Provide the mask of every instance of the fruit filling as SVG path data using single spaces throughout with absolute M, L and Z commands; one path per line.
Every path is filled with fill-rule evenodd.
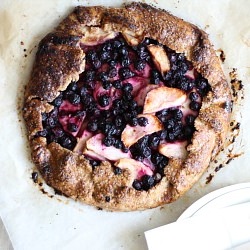
M 84 155 L 94 169 L 104 160 L 109 160 L 114 169 L 114 174 L 118 175 L 126 168 L 130 169 L 134 180 L 131 184 L 136 190 L 148 190 L 159 182 L 164 175 L 164 170 L 170 158 L 176 158 L 185 159 L 187 152 L 186 148 L 189 143 L 195 130 L 194 123 L 201 107 L 203 97 L 211 90 L 208 81 L 195 70 L 191 62 L 187 60 L 184 54 L 178 53 L 150 38 L 146 38 L 136 45 L 130 46 L 121 34 L 113 38 L 94 45 L 81 44 L 81 47 L 85 53 L 86 64 L 85 71 L 80 75 L 78 82 L 71 82 L 65 91 L 60 92 L 57 98 L 51 103 L 54 107 L 50 113 L 42 113 L 43 130 L 38 132 L 37 136 L 46 137 L 48 143 L 55 142 L 76 153 Z

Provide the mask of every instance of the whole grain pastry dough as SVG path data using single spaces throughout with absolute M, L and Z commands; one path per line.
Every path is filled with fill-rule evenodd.
M 231 110 L 231 100 L 230 89 L 223 73 L 218 59 L 206 33 L 195 26 L 176 17 L 163 10 L 157 9 L 144 3 L 129 3 L 120 8 L 92 7 L 78 7 L 40 42 L 30 80 L 25 91 L 24 116 L 33 160 L 47 184 L 66 195 L 87 204 L 110 210 L 130 211 L 148 209 L 172 202 L 189 190 L 205 171 L 211 161 L 222 148 L 227 133 Z

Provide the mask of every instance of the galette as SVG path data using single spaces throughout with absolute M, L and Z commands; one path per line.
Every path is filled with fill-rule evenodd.
M 230 88 L 222 70 L 220 63 L 206 33 L 194 25 L 184 21 L 165 11 L 143 3 L 133 2 L 118 8 L 109 8 L 100 6 L 88 7 L 79 6 L 59 24 L 55 30 L 44 37 L 38 47 L 30 80 L 25 91 L 25 97 L 23 110 L 33 161 L 47 184 L 67 196 L 87 204 L 110 210 L 131 211 L 151 208 L 175 201 L 194 185 L 208 167 L 210 162 L 222 148 L 227 134 L 232 106 Z

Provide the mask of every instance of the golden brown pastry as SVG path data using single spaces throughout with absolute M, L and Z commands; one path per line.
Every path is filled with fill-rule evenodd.
M 144 3 L 130 3 L 120 8 L 92 7 L 78 7 L 49 34 L 40 42 L 30 80 L 25 93 L 24 114 L 33 160 L 47 184 L 69 197 L 104 209 L 126 211 L 146 209 L 173 202 L 191 188 L 207 168 L 210 162 L 223 146 L 227 132 L 231 110 L 231 100 L 230 89 L 223 73 L 218 59 L 206 33 L 195 26 L 180 19 L 163 10 L 157 9 Z

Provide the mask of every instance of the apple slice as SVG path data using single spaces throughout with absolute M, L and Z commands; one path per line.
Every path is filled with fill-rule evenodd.
M 166 52 L 163 47 L 158 45 L 151 44 L 147 46 L 147 47 L 152 57 L 152 59 L 157 69 L 163 74 L 170 70 L 170 62 L 166 53 Z
M 85 27 L 84 29 L 83 27 L 83 32 L 84 36 L 81 38 L 81 42 L 85 45 L 88 46 L 92 46 L 97 45 L 111 39 L 115 38 L 117 34 L 116 32 L 106 31 L 98 27 Z
M 167 143 L 160 144 L 158 148 L 159 152 L 167 157 L 172 158 L 177 158 L 184 159 L 186 158 L 188 153 L 186 149 L 187 143 L 187 141 L 185 141 L 181 142 Z
M 139 42 L 139 40 L 135 37 L 135 33 L 127 30 L 123 32 L 122 33 L 122 34 L 126 41 L 130 46 L 137 46 Z
M 135 98 L 135 100 L 139 106 L 142 106 L 144 104 L 147 93 L 153 89 L 157 88 L 160 86 L 153 84 L 148 84 L 150 85 L 145 86 L 147 87 L 141 88 L 139 92 Z
M 146 166 L 141 162 L 137 161 L 133 159 L 119 159 L 114 165 L 122 169 L 129 169 L 131 173 L 131 178 L 132 182 L 134 179 L 139 179 L 143 176 L 145 175 L 149 175 L 151 176 L 153 175 L 153 171 L 148 167 Z
M 155 115 L 148 114 L 146 115 L 140 115 L 137 117 L 144 117 L 148 119 L 148 124 L 144 127 L 138 125 L 133 127 L 129 125 L 126 125 L 126 126 L 122 133 L 121 138 L 121 139 L 126 147 L 129 147 L 135 143 L 141 138 L 146 135 L 151 134 L 155 132 L 159 131 L 163 129 L 163 125 Z
M 107 147 L 102 143 L 104 136 L 104 135 L 100 133 L 98 134 L 97 134 L 86 141 L 86 147 L 87 151 L 92 151 L 98 155 L 102 156 L 107 159 L 113 161 L 115 161 L 122 158 L 131 158 L 131 156 L 130 152 L 126 153 L 122 152 L 122 150 L 118 149 L 113 146 Z
M 152 90 L 148 92 L 145 99 L 143 112 L 144 114 L 149 113 L 154 113 L 161 110 L 173 107 L 180 106 L 184 103 L 187 97 L 184 91 L 181 90 L 176 88 L 171 88 L 163 86 Z
M 84 150 L 86 143 L 86 141 L 92 137 L 93 135 L 94 134 L 85 129 L 82 133 L 81 138 L 80 137 L 74 149 L 73 148 L 73 152 L 75 152 L 79 154 L 82 154 Z
M 95 160 L 99 160 L 102 161 L 106 160 L 106 158 L 98 154 L 91 150 L 86 149 L 83 151 L 83 155 L 84 155 L 91 158 Z

